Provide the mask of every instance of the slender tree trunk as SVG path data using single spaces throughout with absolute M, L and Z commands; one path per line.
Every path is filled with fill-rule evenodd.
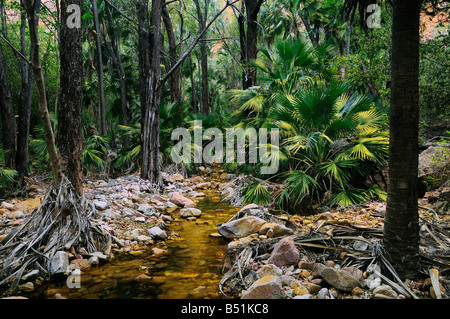
M 108 27 L 111 43 L 112 51 L 114 55 L 113 59 L 115 64 L 119 81 L 120 94 L 121 104 L 121 117 L 122 125 L 127 126 L 128 124 L 128 115 L 127 96 L 126 94 L 127 90 L 125 80 L 125 73 L 123 69 L 121 58 L 120 38 L 116 39 L 113 26 L 112 9 L 108 7 L 108 14 L 109 20 Z M 125 136 L 123 141 L 125 149 L 129 147 L 129 137 Z
M 97 54 L 97 70 L 98 84 L 99 106 L 100 132 L 101 136 L 102 135 L 106 134 L 106 121 L 105 98 L 104 92 L 103 71 L 102 53 L 101 40 L 101 32 L 99 22 L 97 4 L 97 0 L 92 0 L 93 9 L 93 13 L 95 33 L 96 44 Z
M 145 84 L 148 90 L 148 96 L 142 113 L 143 121 L 141 132 L 142 155 L 141 178 L 148 179 L 152 184 L 160 185 L 161 180 L 160 171 L 159 148 L 159 112 L 161 93 L 160 79 L 161 75 L 161 58 L 160 54 L 161 42 L 161 24 L 162 0 L 153 0 L 150 20 L 152 28 L 151 37 L 151 55 L 150 72 Z
M 18 173 L 18 186 L 22 188 L 25 184 L 24 177 L 28 175 L 28 151 L 29 145 L 30 123 L 31 107 L 34 79 L 34 75 L 30 64 L 20 58 L 18 58 L 20 64 L 21 74 L 21 91 L 18 100 L 18 110 L 17 131 L 18 129 L 17 138 L 16 169 Z M 21 45 L 21 53 L 25 56 L 27 55 L 26 38 L 26 16 L 23 12 L 21 15 L 21 27 L 20 31 Z
M 164 24 L 168 39 L 169 49 L 169 63 L 171 68 L 177 60 L 178 61 L 179 57 L 179 53 L 177 51 L 177 47 L 175 39 L 175 35 L 172 23 L 170 17 L 169 12 L 166 6 L 163 6 L 162 12 L 162 16 Z M 180 81 L 181 66 L 176 68 L 170 77 L 169 85 L 170 87 L 170 93 L 173 101 L 179 106 L 181 102 Z
M 391 73 L 392 79 L 390 115 L 390 145 L 387 200 L 383 244 L 388 253 L 393 265 L 402 279 L 415 277 L 418 271 L 419 255 L 418 191 L 418 130 L 419 108 L 418 100 L 419 96 L 418 84 L 419 64 L 419 16 L 422 0 L 405 1 L 395 0 L 393 12 Z
M 201 113 L 205 114 L 209 114 L 209 95 L 208 72 L 208 58 L 206 38 L 206 31 L 200 39 L 200 55 L 201 77 Z M 204 5 L 204 13 L 198 0 L 193 0 L 197 10 L 198 23 L 200 31 L 205 29 L 206 25 L 206 19 L 208 12 L 209 0 L 205 0 Z
M 50 161 L 50 165 L 53 175 L 53 181 L 56 187 L 58 187 L 61 181 L 61 173 L 59 165 L 59 161 L 56 149 L 53 131 L 50 120 L 46 95 L 44 78 L 42 72 L 40 57 L 37 21 L 36 11 L 34 6 L 35 2 L 32 0 L 25 0 L 25 5 L 28 17 L 32 57 L 31 62 L 36 82 L 38 97 L 38 105 L 45 133 L 45 139 Z
M 0 49 L 0 113 L 2 124 L 2 140 L 4 152 L 5 166 L 11 169 L 15 169 L 16 167 L 15 163 L 16 149 L 16 125 L 14 107 L 13 107 L 10 89 L 6 72 L 6 66 L 1 46 Z
M 60 73 L 61 82 L 60 91 L 60 105 L 58 115 L 58 120 L 57 143 L 59 150 L 61 172 L 66 175 L 73 186 L 77 194 L 81 196 L 83 192 L 82 185 L 82 153 L 83 149 L 82 126 L 83 94 L 83 80 L 82 31 L 81 27 L 68 27 L 67 20 L 71 14 L 67 12 L 67 7 L 72 4 L 82 7 L 83 0 L 61 0 L 61 23 L 60 46 L 60 60 L 61 64 Z
M 190 75 L 192 94 L 192 99 L 193 113 L 196 114 L 198 113 L 197 99 L 196 96 L 196 87 L 193 74 L 194 72 L 194 70 L 192 60 L 192 54 L 191 52 L 189 59 Z

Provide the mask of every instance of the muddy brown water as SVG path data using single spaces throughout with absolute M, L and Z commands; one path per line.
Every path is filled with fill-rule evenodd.
M 35 299 L 54 298 L 55 293 L 59 293 L 64 297 L 70 299 L 139 299 L 143 298 L 154 299 L 194 299 L 203 298 L 218 299 L 223 297 L 219 291 L 219 283 L 223 275 L 221 262 L 226 252 L 227 241 L 221 237 L 213 237 L 209 235 L 217 231 L 217 225 L 228 221 L 238 210 L 225 202 L 212 200 L 218 196 L 218 192 L 208 192 L 206 196 L 199 201 L 196 207 L 203 211 L 201 217 L 194 221 L 176 219 L 170 226 L 169 232 L 174 230 L 180 236 L 165 241 L 166 247 L 161 247 L 156 244 L 145 250 L 141 255 L 135 256 L 125 253 L 116 256 L 108 262 L 99 266 L 95 266 L 88 271 L 81 274 L 81 281 L 80 288 L 68 288 L 65 279 L 53 280 L 42 285 L 27 297 Z M 151 252 L 152 247 L 162 248 L 168 251 L 164 255 L 154 256 Z M 153 278 L 150 282 L 137 282 L 135 277 L 144 274 Z

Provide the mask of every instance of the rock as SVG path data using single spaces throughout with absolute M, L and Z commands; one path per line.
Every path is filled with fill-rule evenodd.
M 144 235 L 139 235 L 135 237 L 134 236 L 134 240 L 142 242 L 146 243 L 144 242 L 147 242 L 152 241 L 152 237 Z
M 149 276 L 144 274 L 143 274 L 136 276 L 134 280 L 138 282 L 150 282 L 152 281 L 152 277 Z
M 155 247 L 153 248 L 152 249 L 152 253 L 154 256 L 158 256 L 163 254 L 167 251 L 162 249 Z
M 77 265 L 80 269 L 82 271 L 86 271 L 90 269 L 91 267 L 91 266 L 90 262 L 86 259 L 75 259 L 70 262 L 71 265 Z
M 309 294 L 309 292 L 307 288 L 303 286 L 301 282 L 297 280 L 292 284 L 292 288 L 294 289 L 294 294 L 297 295 L 304 295 Z
M 263 265 L 256 273 L 257 279 L 259 279 L 268 275 L 280 276 L 282 275 L 282 271 L 280 268 L 273 264 L 266 264 L 268 265 Z
M 194 208 L 182 208 L 180 212 L 180 218 L 196 217 L 200 217 L 202 213 L 200 209 Z
M 58 274 L 59 273 L 65 273 L 68 271 L 69 261 L 69 256 L 67 252 L 63 251 L 57 251 L 54 255 L 52 260 L 51 263 L 51 269 L 52 273 Z
M 202 189 L 206 189 L 211 187 L 211 182 L 204 182 L 196 184 L 196 188 Z
M 173 174 L 172 177 L 175 181 L 184 181 L 184 176 L 180 174 L 176 173 L 177 174 Z
M 364 290 L 358 286 L 356 286 L 352 291 L 352 296 L 362 296 L 364 294 Z
M 99 263 L 99 258 L 95 256 L 93 256 L 89 258 L 89 263 L 92 265 L 98 265 Z
M 328 267 L 321 270 L 320 274 L 327 283 L 339 290 L 350 292 L 357 286 L 359 285 L 359 281 L 355 277 L 351 275 L 346 271 L 339 269 Z
M 155 239 L 159 239 L 164 240 L 168 238 L 167 234 L 157 226 L 154 226 L 148 230 L 148 234 L 153 238 Z
M 0 207 L 8 210 L 12 210 L 14 206 L 14 204 L 9 203 L 5 201 L 3 201 Z
M 169 201 L 165 202 L 164 201 L 164 205 L 167 213 L 170 213 L 179 208 L 178 207 L 176 204 L 175 204 Z
M 97 200 L 93 201 L 93 203 L 95 207 L 97 210 L 101 210 L 101 211 L 105 210 L 110 207 L 109 206 L 107 202 L 103 201 L 102 201 Z
M 297 295 L 291 299 L 312 299 L 312 295 L 310 294 L 305 294 L 303 295 Z
M 317 295 L 317 298 L 320 299 L 330 299 L 329 291 L 328 288 L 324 288 L 320 289 Z
M 276 224 L 272 229 L 273 235 L 273 237 L 286 236 L 291 235 L 295 232 L 292 229 L 288 228 L 285 226 L 280 224 Z
M 170 196 L 170 201 L 178 206 L 182 207 L 191 206 L 189 207 L 194 207 L 196 206 L 194 201 L 185 197 L 179 193 L 177 192 L 173 192 Z
M 134 220 L 134 221 L 139 222 L 140 222 L 144 223 L 146 220 L 146 218 L 142 216 L 138 217 L 137 216 Z
M 278 299 L 283 291 L 280 279 L 276 276 L 268 275 L 260 279 L 256 280 L 242 296 L 241 299 Z
M 142 213 L 146 215 L 150 215 L 154 212 L 154 208 L 151 206 L 147 204 L 142 204 L 138 206 L 137 211 Z
M 309 282 L 303 282 L 302 284 L 310 293 L 314 293 L 314 294 L 319 292 L 322 287 L 319 285 Z
M 300 257 L 298 250 L 295 245 L 293 239 L 290 237 L 285 237 L 280 240 L 275 246 L 268 260 L 268 263 L 274 264 L 279 267 L 284 266 L 289 266 L 298 263 Z
M 399 295 L 392 289 L 392 287 L 388 285 L 381 285 L 373 290 L 373 292 L 374 296 L 379 295 L 378 297 L 380 297 L 384 296 L 388 298 L 395 298 Z M 383 296 L 380 296 L 381 295 Z
M 23 284 L 22 284 L 18 286 L 18 290 L 25 293 L 29 293 L 33 291 L 34 289 L 35 288 L 33 283 L 32 282 L 28 282 Z
M 100 260 L 99 261 L 105 262 L 109 260 L 110 256 L 105 254 L 102 252 L 97 251 L 97 252 L 90 253 L 90 256 L 92 257 L 96 257 Z
M 245 237 L 251 234 L 258 232 L 262 226 L 267 222 L 259 217 L 249 216 L 250 217 L 245 217 L 234 220 L 224 223 L 218 228 L 218 232 L 223 236 L 230 239 L 232 238 Z

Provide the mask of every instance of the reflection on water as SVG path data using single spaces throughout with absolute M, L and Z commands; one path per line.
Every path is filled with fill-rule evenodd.
M 125 254 L 116 257 L 108 263 L 91 269 L 81 275 L 81 288 L 68 288 L 64 280 L 54 281 L 39 288 L 30 298 L 52 298 L 56 292 L 67 298 L 74 299 L 88 299 L 99 298 L 103 299 L 122 298 L 126 299 L 137 298 L 168 299 L 213 298 L 222 298 L 218 290 L 218 285 L 223 274 L 221 270 L 221 261 L 224 256 L 227 243 L 223 238 L 211 237 L 210 234 L 217 231 L 217 224 L 225 222 L 237 211 L 227 203 L 210 200 L 218 193 L 209 194 L 197 204 L 197 208 L 202 209 L 202 216 L 195 221 L 178 220 L 171 224 L 169 231 L 174 231 L 181 236 L 165 241 L 167 253 L 158 257 L 152 256 L 150 249 L 143 254 L 136 256 Z M 142 274 L 152 277 L 151 281 L 140 282 L 135 280 L 137 276 Z

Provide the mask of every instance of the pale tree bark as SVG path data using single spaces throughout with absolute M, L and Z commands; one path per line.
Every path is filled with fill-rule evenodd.
M 46 144 L 50 160 L 50 165 L 53 175 L 53 180 L 55 187 L 59 187 L 61 180 L 61 174 L 58 157 L 55 144 L 54 135 L 50 120 L 46 95 L 45 84 L 41 66 L 37 22 L 38 17 L 36 16 L 35 5 L 35 1 L 31 0 L 25 0 L 24 4 L 27 12 L 28 18 L 30 37 L 31 49 L 32 55 L 31 62 L 36 82 L 38 97 L 38 104 L 42 122 L 44 128 Z

